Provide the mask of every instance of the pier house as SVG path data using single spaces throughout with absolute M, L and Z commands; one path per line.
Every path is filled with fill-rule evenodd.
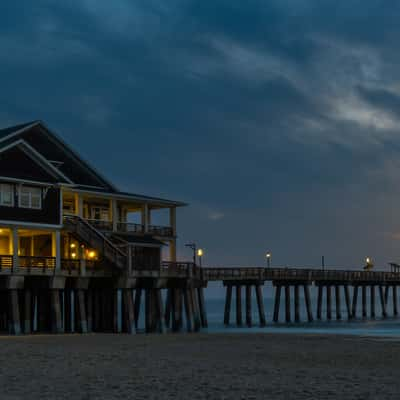
M 184 272 L 185 280 L 191 265 L 177 262 L 176 255 L 177 228 L 176 223 L 176 210 L 186 204 L 178 201 L 122 192 L 85 161 L 56 134 L 39 120 L 0 130 L 0 330 L 14 333 L 51 330 L 55 332 L 100 330 L 119 330 L 134 331 L 138 322 L 142 288 L 145 295 L 146 329 L 151 330 L 161 323 L 161 294 L 156 291 L 171 285 L 167 279 L 175 279 L 176 285 L 183 286 L 179 279 Z M 168 224 L 162 226 L 153 224 L 154 212 L 164 212 Z M 138 287 L 135 309 L 133 301 L 133 289 Z M 117 326 L 122 314 L 122 328 Z M 176 297 L 176 293 L 170 293 L 169 298 Z

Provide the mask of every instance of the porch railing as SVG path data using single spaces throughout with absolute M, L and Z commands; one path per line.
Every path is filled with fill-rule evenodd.
M 84 220 L 97 229 L 103 231 L 112 231 L 113 229 L 113 225 L 112 221 L 105 220 L 91 219 L 86 219 Z
M 3 269 L 11 269 L 13 266 L 13 256 L 11 255 L 0 255 L 0 270 Z
M 56 265 L 56 258 L 54 257 L 38 256 L 19 256 L 19 267 L 22 268 L 31 268 L 54 269 Z
M 135 223 L 121 222 L 120 221 L 117 225 L 117 231 L 127 233 L 139 233 L 141 234 L 145 232 L 144 227 L 144 225 Z
M 163 226 L 150 225 L 148 228 L 148 232 L 151 234 L 158 236 L 169 237 L 173 236 L 173 230 L 171 227 Z

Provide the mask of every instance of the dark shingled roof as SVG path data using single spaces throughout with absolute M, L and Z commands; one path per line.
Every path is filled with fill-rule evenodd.
M 37 121 L 32 121 L 25 123 L 12 126 L 2 129 L 0 129 L 0 138 L 8 136 L 8 135 L 18 131 L 29 126 L 40 122 L 40 121 L 35 120 Z

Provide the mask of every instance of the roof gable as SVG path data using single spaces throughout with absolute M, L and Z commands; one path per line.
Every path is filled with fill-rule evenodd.
M 69 181 L 60 174 L 57 170 L 38 154 L 37 154 L 35 150 L 21 140 L 0 149 L 0 176 L 3 178 L 7 178 L 19 180 L 27 180 L 35 182 L 48 183 L 69 183 Z
M 13 127 L 4 129 L 0 131 L 0 144 L 12 141 L 18 138 L 22 139 L 44 156 L 47 160 L 56 162 L 57 169 L 73 183 L 79 185 L 100 188 L 107 191 L 115 191 L 114 186 L 108 181 L 104 177 L 85 161 L 70 147 L 60 138 L 46 127 L 41 121 L 18 125 Z

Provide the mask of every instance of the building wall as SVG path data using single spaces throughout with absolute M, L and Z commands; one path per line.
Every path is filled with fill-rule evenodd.
M 57 188 L 49 188 L 46 195 L 42 199 L 42 209 L 39 210 L 26 208 L 22 208 L 18 207 L 18 191 L 16 190 L 14 203 L 14 207 L 0 206 L 0 221 L 15 221 L 29 223 L 36 223 L 57 225 L 61 224 L 60 215 L 60 190 Z

